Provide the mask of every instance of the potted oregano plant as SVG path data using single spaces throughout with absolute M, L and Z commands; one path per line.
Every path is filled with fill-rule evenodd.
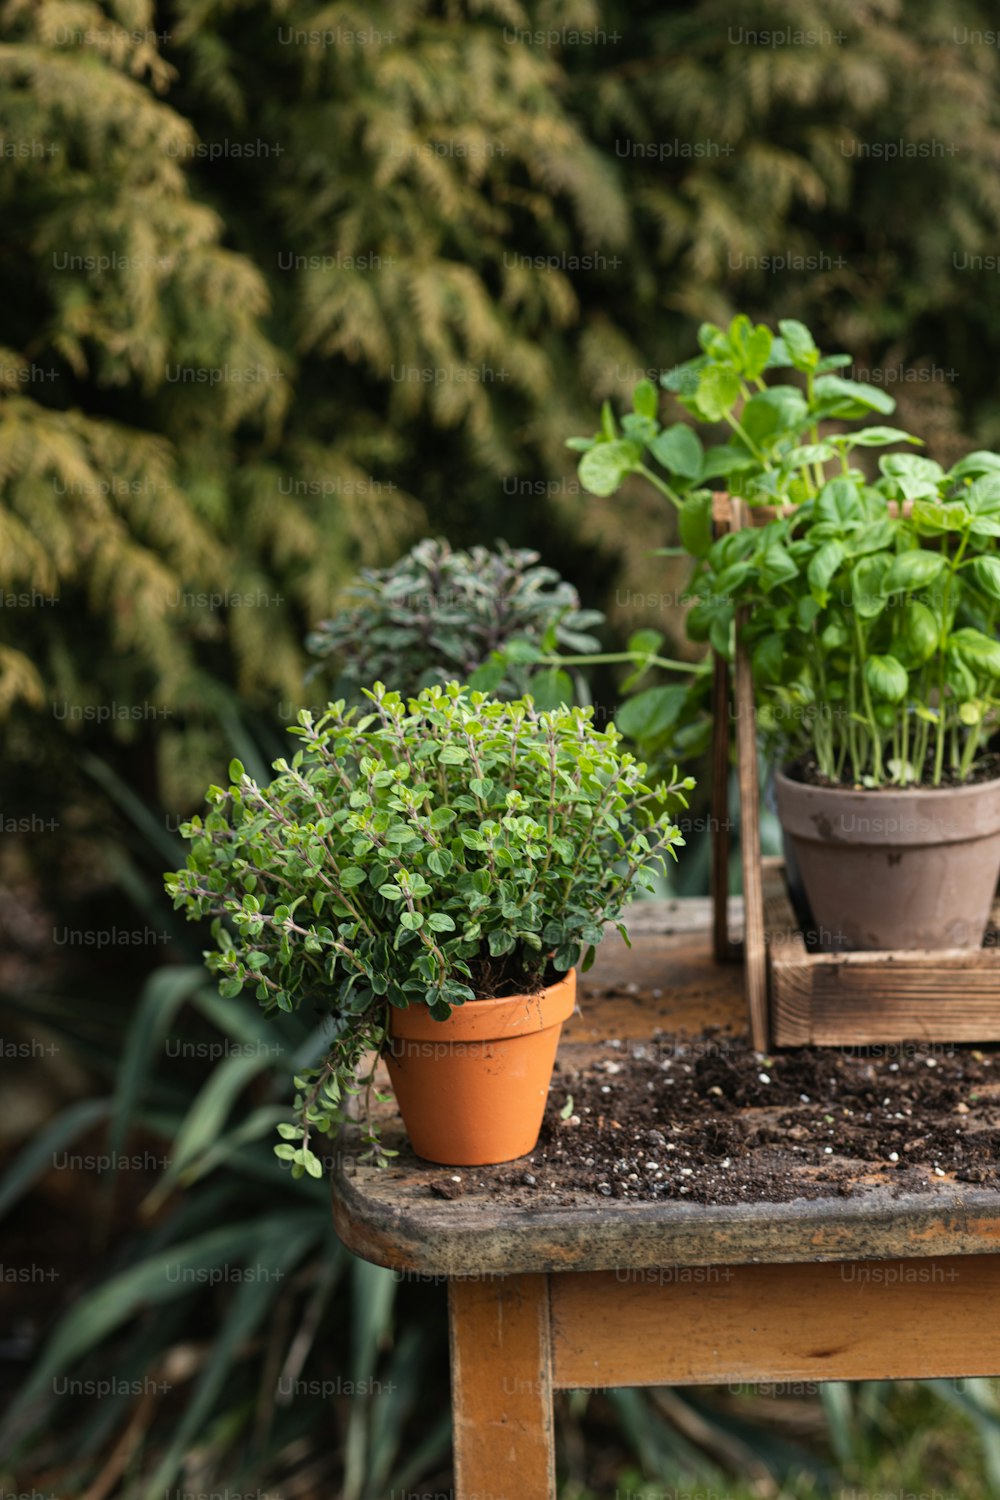
M 1000 583 L 1000 455 L 976 451 L 948 469 L 907 451 L 883 452 L 875 472 L 857 462 L 860 450 L 920 445 L 920 438 L 886 425 L 845 426 L 892 412 L 895 403 L 882 389 L 836 375 L 849 355 L 823 356 L 802 323 L 782 321 L 778 334 L 741 316 L 725 330 L 706 324 L 699 333 L 702 354 L 661 378 L 702 430 L 726 429 L 725 442 L 705 446 L 695 428 L 683 422 L 661 428 L 656 388 L 644 381 L 620 432 L 606 411 L 601 434 L 582 442 L 581 479 L 597 493 L 610 493 L 632 472 L 645 476 L 678 509 L 680 541 L 695 560 L 687 634 L 731 657 L 736 613 L 742 605 L 763 746 L 775 763 L 778 815 L 818 926 L 850 949 L 905 949 L 979 946 L 983 938 L 1000 864 L 1000 762 L 989 746 L 998 712 Z M 714 538 L 711 480 L 720 478 L 763 522 Z M 767 382 L 774 370 L 790 370 L 790 381 Z
M 165 877 L 168 889 L 190 918 L 211 917 L 215 946 L 206 956 L 226 996 L 248 991 L 269 1011 L 307 1006 L 328 1016 L 332 1042 L 323 1063 L 297 1077 L 296 1122 L 282 1126 L 279 1152 L 298 1173 L 321 1171 L 314 1143 L 340 1121 L 347 1095 L 363 1086 L 370 1100 L 375 1062 L 383 1054 L 415 1152 L 431 1160 L 462 1165 L 507 1161 L 531 1151 L 538 1137 L 561 1025 L 574 1009 L 576 969 L 587 968 L 608 922 L 620 923 L 623 905 L 683 840 L 667 809 L 693 785 L 689 778 L 651 787 L 613 725 L 598 729 L 588 708 L 539 711 L 529 696 L 505 703 L 452 683 L 407 700 L 377 684 L 367 692 L 368 713 L 338 701 L 316 720 L 306 711 L 291 731 L 301 744 L 293 758 L 276 761 L 274 781 L 261 787 L 234 761 L 228 788 L 209 788 L 209 812 L 182 827 L 192 846 L 186 867 Z M 365 1127 L 375 1155 L 383 1151 L 368 1108 Z

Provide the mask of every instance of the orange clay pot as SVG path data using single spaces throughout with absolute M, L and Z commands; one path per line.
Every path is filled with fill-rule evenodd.
M 425 1005 L 392 1010 L 387 1065 L 399 1108 L 415 1154 L 435 1163 L 466 1166 L 504 1163 L 530 1153 L 537 1144 L 562 1025 L 575 1008 L 576 975 L 573 969 L 562 980 L 536 994 L 469 1002 L 454 1009 L 446 1022 L 434 1021 Z

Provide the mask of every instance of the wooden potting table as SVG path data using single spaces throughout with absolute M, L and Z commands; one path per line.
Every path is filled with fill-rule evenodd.
M 362 1163 L 348 1130 L 334 1173 L 334 1216 L 341 1238 L 357 1255 L 397 1271 L 448 1279 L 457 1500 L 548 1500 L 555 1495 L 553 1390 L 630 1386 L 977 1376 L 1000 1372 L 1000 1194 L 931 1176 L 926 1191 L 894 1196 L 889 1170 L 859 1174 L 850 1194 L 722 1207 L 674 1201 L 635 1203 L 568 1191 L 510 1192 L 511 1202 L 476 1188 L 476 1170 L 428 1166 L 406 1150 L 400 1121 L 386 1105 L 386 1142 L 404 1149 L 390 1168 L 379 1171 Z M 566 1027 L 559 1055 L 568 1068 L 587 1062 L 611 1037 L 635 1045 L 658 1029 L 698 1033 L 708 1023 L 735 1035 L 746 1028 L 741 968 L 712 961 L 709 901 L 693 900 L 633 907 L 633 950 L 608 937 L 581 989 L 581 1010 Z M 462 1177 L 462 1195 L 452 1200 L 438 1196 L 452 1174 Z

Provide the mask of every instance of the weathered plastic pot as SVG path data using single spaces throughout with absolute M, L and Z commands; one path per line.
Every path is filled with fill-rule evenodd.
M 812 786 L 779 771 L 776 782 L 778 816 L 796 862 L 818 932 L 817 948 L 827 951 L 975 948 L 982 944 L 1000 869 L 1000 779 L 961 787 L 864 790 Z
M 386 1059 L 394 1092 L 415 1154 L 435 1163 L 463 1166 L 498 1164 L 529 1154 L 537 1144 L 562 1025 L 575 1008 L 576 974 L 572 969 L 561 981 L 536 994 L 469 1002 L 454 1009 L 447 1021 L 434 1021 L 426 1005 L 393 1011 Z

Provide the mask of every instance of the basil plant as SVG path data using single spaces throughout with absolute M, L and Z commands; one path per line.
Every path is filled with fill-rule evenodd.
M 650 381 L 641 382 L 619 430 L 607 407 L 598 436 L 572 442 L 581 451 L 580 478 L 596 494 L 611 494 L 632 473 L 648 479 L 677 511 L 681 544 L 694 560 L 687 634 L 731 658 L 737 609 L 743 609 L 762 737 L 776 760 L 804 762 L 822 780 L 866 786 L 960 783 L 982 772 L 981 758 L 997 720 L 1000 647 L 995 635 L 1000 603 L 1000 454 L 973 452 L 949 470 L 908 450 L 922 440 L 893 426 L 872 425 L 872 415 L 890 416 L 895 404 L 883 389 L 836 375 L 851 356 L 823 356 L 803 324 L 784 320 L 777 335 L 741 315 L 725 330 L 705 324 L 698 335 L 703 353 L 660 379 L 701 430 L 725 429 L 725 441 L 708 445 L 686 421 L 660 426 L 658 393 Z M 754 508 L 770 507 L 766 522 L 715 538 L 712 480 Z M 882 449 L 874 474 L 859 463 L 859 450 Z M 672 689 L 650 689 L 644 696 L 655 713 L 654 696 Z

